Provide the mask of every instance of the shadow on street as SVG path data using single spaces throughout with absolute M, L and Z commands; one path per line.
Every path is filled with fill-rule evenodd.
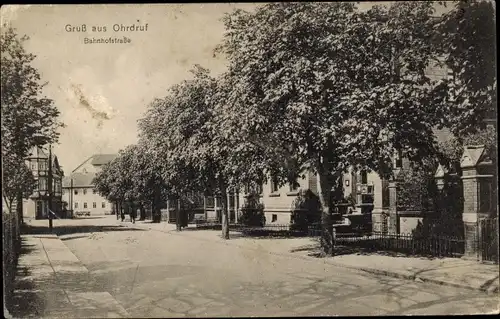
M 25 267 L 21 266 L 17 266 L 16 271 L 16 275 L 14 283 L 14 294 L 5 300 L 8 309 L 14 318 L 24 318 L 29 316 L 39 317 L 42 315 L 45 308 L 45 302 L 44 298 L 35 292 L 35 287 L 33 281 L 30 279 L 31 275 L 30 271 Z M 26 240 L 23 239 L 21 244 L 20 255 L 19 257 L 29 254 L 34 250 L 33 245 L 26 244 Z
M 67 235 L 88 233 L 103 232 L 128 231 L 146 231 L 143 229 L 130 227 L 118 226 L 91 225 L 58 225 L 54 223 L 53 231 L 50 233 L 48 226 L 23 225 L 22 229 L 22 233 L 31 235 L 48 234 L 54 234 L 60 236 Z

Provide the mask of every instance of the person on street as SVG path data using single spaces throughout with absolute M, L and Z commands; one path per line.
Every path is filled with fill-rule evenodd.
M 121 216 L 121 221 L 123 222 L 125 218 L 125 215 L 123 210 L 120 212 Z
M 136 211 L 134 208 L 130 213 L 130 218 L 132 222 L 133 223 L 135 224 L 136 215 Z

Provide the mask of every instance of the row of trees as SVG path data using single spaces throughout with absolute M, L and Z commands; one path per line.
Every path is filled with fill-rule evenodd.
M 2 30 L 0 39 L 1 57 L 1 137 L 2 175 L 2 193 L 3 201 L 9 213 L 13 212 L 14 203 L 16 203 L 19 214 L 19 218 L 22 222 L 22 198 L 31 195 L 34 185 L 34 178 L 30 169 L 26 166 L 25 160 L 33 146 L 43 146 L 57 141 L 59 135 L 58 130 L 62 125 L 58 118 L 59 112 L 53 101 L 43 94 L 43 89 L 46 83 L 41 83 L 40 73 L 31 65 L 36 56 L 25 51 L 24 44 L 28 37 L 20 37 L 13 28 L 6 28 Z
M 388 6 L 377 5 L 366 11 L 359 11 L 354 3 L 275 3 L 262 5 L 253 12 L 237 10 L 224 16 L 225 34 L 215 53 L 224 55 L 228 62 L 228 71 L 217 77 L 212 77 L 207 69 L 195 65 L 192 78 L 173 86 L 164 98 L 154 100 L 139 123 L 139 143 L 125 150 L 95 178 L 98 191 L 112 199 L 135 198 L 157 202 L 164 195 L 176 196 L 193 191 L 216 193 L 221 196 L 223 215 L 223 238 L 229 238 L 226 190 L 266 181 L 271 175 L 280 184 L 293 183 L 307 170 L 317 173 L 319 178 L 319 199 L 323 209 L 324 243 L 325 253 L 332 254 L 332 215 L 334 204 L 342 199 L 341 175 L 349 167 L 373 170 L 388 178 L 392 173 L 392 158 L 397 151 L 417 164 L 439 153 L 433 132 L 435 128 L 449 128 L 459 138 L 477 130 L 495 106 L 496 78 L 490 67 L 494 65 L 494 39 L 488 37 L 494 30 L 494 11 L 491 2 L 456 2 L 447 14 L 437 18 L 433 16 L 435 2 L 399 2 Z M 439 63 L 453 71 L 453 77 L 434 80 L 427 76 L 426 69 L 433 63 Z

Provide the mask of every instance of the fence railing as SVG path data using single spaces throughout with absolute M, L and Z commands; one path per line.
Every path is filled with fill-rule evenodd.
M 349 236 L 339 236 L 336 241 L 337 244 L 348 246 L 354 246 L 374 250 L 390 251 L 404 253 L 414 255 L 424 255 L 444 257 L 459 257 L 464 254 L 465 242 L 462 238 L 439 236 L 432 236 L 419 238 L 415 237 L 411 234 L 395 234 L 376 232 L 368 236 L 359 237 Z
M 360 248 L 368 250 L 374 250 L 398 252 L 413 255 L 424 255 L 446 257 L 459 257 L 464 254 L 465 244 L 465 240 L 459 237 L 439 236 L 435 236 L 417 237 L 412 234 L 396 234 L 377 231 L 364 234 L 344 232 L 340 231 L 342 227 L 336 228 L 336 245 L 340 245 Z M 309 227 L 308 236 L 321 236 L 321 229 L 316 226 Z
M 269 224 L 261 227 L 259 226 L 249 226 L 238 223 L 230 223 L 229 226 L 230 230 L 237 231 L 244 235 L 248 236 L 259 237 L 290 237 L 307 236 L 307 231 L 296 230 L 292 228 L 289 224 Z M 218 219 L 214 218 L 210 219 L 204 219 L 196 220 L 196 229 L 202 229 L 221 230 L 222 225 Z
M 3 272 L 4 282 L 3 291 L 5 300 L 8 302 L 12 296 L 16 271 L 17 260 L 20 249 L 20 230 L 18 220 L 15 213 L 11 214 L 2 213 L 2 231 L 3 253 Z
M 480 252 L 480 257 L 481 261 L 491 262 L 499 264 L 499 243 L 498 218 L 487 218 L 478 220 L 479 238 L 479 243 L 478 247 Z

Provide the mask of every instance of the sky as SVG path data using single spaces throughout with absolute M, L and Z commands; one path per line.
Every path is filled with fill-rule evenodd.
M 115 153 L 126 146 L 137 141 L 137 120 L 142 117 L 152 99 L 164 97 L 169 87 L 190 77 L 189 69 L 196 63 L 208 68 L 216 75 L 224 71 L 226 63 L 223 57 L 213 55 L 213 49 L 222 39 L 224 29 L 221 19 L 225 13 L 238 8 L 252 11 L 258 4 L 248 3 L 214 3 L 208 4 L 140 4 L 96 5 L 22 5 L 1 7 L 1 25 L 13 26 L 19 35 L 26 35 L 31 38 L 25 43 L 25 49 L 37 56 L 32 65 L 39 70 L 43 81 L 48 82 L 43 93 L 53 100 L 60 111 L 60 119 L 66 126 L 60 130 L 59 144 L 52 147 L 67 175 L 91 155 L 99 153 Z M 131 43 L 99 44 L 84 44 L 84 38 L 111 37 L 120 38 L 125 36 L 130 39 Z M 127 26 L 133 25 L 148 26 L 146 31 L 131 31 L 115 32 L 111 29 L 115 24 Z M 67 32 L 68 26 L 81 29 L 82 25 L 86 25 L 86 32 Z M 92 26 L 99 27 L 106 26 L 107 32 L 92 32 Z M 365 2 L 360 7 L 372 6 Z

